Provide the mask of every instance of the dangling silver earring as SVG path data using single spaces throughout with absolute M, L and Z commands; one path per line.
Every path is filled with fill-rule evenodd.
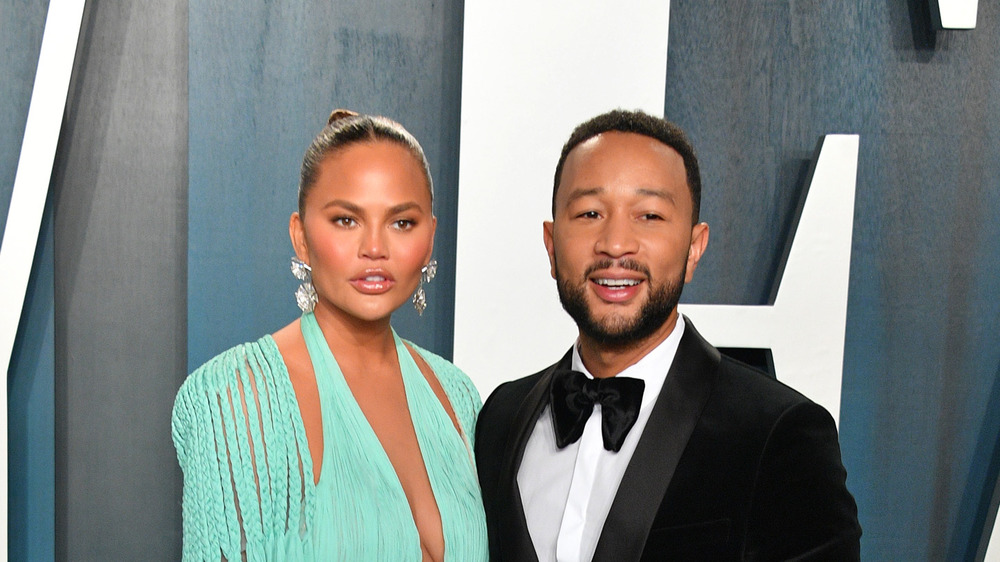
M 311 269 L 309 265 L 296 257 L 291 257 L 291 271 L 294 277 L 302 282 L 295 292 L 296 303 L 303 312 L 309 312 L 313 311 L 318 299 L 316 292 L 311 282 Z
M 428 283 L 436 277 L 437 267 L 437 260 L 432 260 L 421 269 L 421 275 L 420 284 L 413 296 L 412 300 L 414 307 L 421 317 L 427 305 L 426 298 L 426 294 L 423 287 L 423 283 Z

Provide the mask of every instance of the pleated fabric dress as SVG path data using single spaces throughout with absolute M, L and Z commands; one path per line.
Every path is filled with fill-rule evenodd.
M 322 413 L 324 448 L 320 480 L 316 483 L 302 419 L 288 373 L 274 340 L 269 336 L 233 348 L 217 356 L 191 374 L 178 393 L 173 410 L 172 433 L 183 475 L 183 560 L 284 560 L 421 561 L 420 539 L 403 489 L 386 453 L 351 392 L 312 313 L 301 317 L 302 330 L 315 372 Z M 409 343 L 431 367 L 445 391 L 461 427 L 461 435 L 399 337 L 393 332 L 410 414 L 442 523 L 446 560 L 458 562 L 487 561 L 488 555 L 486 524 L 472 451 L 476 416 L 481 406 L 480 396 L 467 376 L 445 359 Z

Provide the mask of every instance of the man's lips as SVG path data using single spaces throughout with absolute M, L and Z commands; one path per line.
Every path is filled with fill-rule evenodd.
M 628 278 L 596 278 L 590 280 L 595 283 L 602 286 L 614 288 L 623 288 L 637 285 L 642 282 L 641 280 Z
M 355 289 L 364 294 L 381 294 L 390 290 L 395 285 L 395 280 L 387 272 L 380 270 L 375 271 L 367 271 L 358 276 L 352 278 L 349 282 Z
M 590 276 L 588 280 L 595 294 L 602 300 L 613 303 L 620 303 L 629 301 L 638 294 L 645 279 L 636 276 L 632 271 L 626 274 L 615 274 L 600 272 Z

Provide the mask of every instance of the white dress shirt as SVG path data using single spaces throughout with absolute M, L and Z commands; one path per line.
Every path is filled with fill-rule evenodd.
M 518 473 L 517 480 L 530 536 L 540 562 L 565 562 L 588 561 L 592 559 L 603 527 L 623 476 L 650 415 L 654 403 L 659 394 L 677 350 L 685 325 L 683 317 L 679 315 L 675 328 L 665 340 L 636 363 L 622 371 L 619 375 L 645 380 L 645 386 L 637 419 L 618 453 L 604 449 L 601 422 L 601 406 L 597 403 L 580 439 L 562 449 L 557 448 L 550 407 L 546 406 L 537 421 L 528 440 Z M 579 356 L 578 345 L 574 345 L 571 368 L 592 377 Z

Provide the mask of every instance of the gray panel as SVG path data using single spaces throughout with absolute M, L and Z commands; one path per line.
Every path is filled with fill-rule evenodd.
M 51 205 L 40 228 L 39 241 L 16 342 L 7 376 L 8 402 L 8 531 L 7 556 L 12 560 L 48 560 L 52 558 L 54 522 L 53 481 L 53 326 Z M 0 143 L 0 236 L 4 232 L 47 11 L 48 1 L 0 0 Z
M 173 398 L 185 371 L 185 301 L 187 106 L 187 7 L 185 2 L 88 2 L 53 182 L 55 213 L 56 462 L 57 560 L 178 560 L 180 551 L 180 475 L 170 438 L 170 415 Z
M 0 82 L 0 234 L 4 230 L 27 114 L 47 10 L 48 1 L 0 0 L 0 74 L 3 78 Z

